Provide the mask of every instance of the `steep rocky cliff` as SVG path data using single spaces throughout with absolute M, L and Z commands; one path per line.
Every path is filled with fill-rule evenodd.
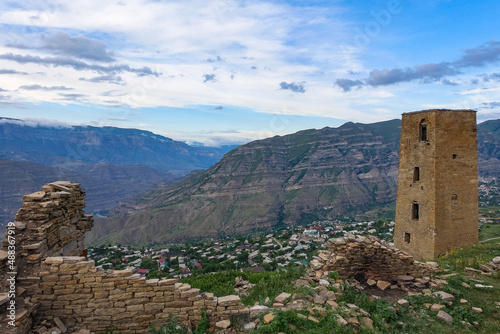
M 113 241 L 125 243 L 139 243 L 162 242 L 200 236 L 220 236 L 263 229 L 282 224 L 306 223 L 316 219 L 333 218 L 349 213 L 360 213 L 395 201 L 400 125 L 399 119 L 375 124 L 363 124 L 347 123 L 338 128 L 324 128 L 320 130 L 308 130 L 285 136 L 279 136 L 246 144 L 233 150 L 208 170 L 193 176 L 173 187 L 144 194 L 120 208 L 121 214 L 96 224 L 89 241 L 97 242 Z
M 87 241 L 94 243 L 113 242 L 142 244 L 157 243 L 203 236 L 222 236 L 266 229 L 283 224 L 298 224 L 321 219 L 363 214 L 365 218 L 375 218 L 384 213 L 392 210 L 395 202 L 401 120 L 390 121 L 372 124 L 347 123 L 338 128 L 324 128 L 320 130 L 306 130 L 294 134 L 252 142 L 237 148 L 226 154 L 223 159 L 208 170 L 195 175 L 172 187 L 145 193 L 122 205 L 115 211 L 116 215 L 108 219 L 98 220 Z M 479 172 L 481 176 L 500 177 L 500 119 L 479 124 L 478 129 Z
M 478 141 L 479 175 L 483 177 L 500 177 L 500 120 L 489 120 L 478 125 L 478 135 L 477 133 Z

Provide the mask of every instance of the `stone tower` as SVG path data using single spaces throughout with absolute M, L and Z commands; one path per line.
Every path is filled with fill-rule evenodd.
M 394 242 L 396 247 L 420 259 L 432 259 L 455 248 L 475 244 L 478 240 L 478 196 L 477 137 L 476 112 L 472 110 L 447 110 L 435 109 L 406 113 L 402 114 L 402 121 L 396 213 L 396 224 L 394 234 Z

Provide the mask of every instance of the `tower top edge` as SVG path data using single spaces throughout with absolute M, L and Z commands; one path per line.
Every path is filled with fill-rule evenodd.
M 410 112 L 402 113 L 402 115 L 409 115 L 423 113 L 433 113 L 452 112 L 460 112 L 477 113 L 477 111 L 470 109 L 426 109 L 428 110 L 423 110 Z

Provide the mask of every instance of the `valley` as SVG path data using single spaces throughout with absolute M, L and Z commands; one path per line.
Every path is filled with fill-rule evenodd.
M 143 245 L 160 245 L 171 242 L 181 242 L 207 237 L 218 237 L 266 231 L 284 226 L 306 224 L 318 220 L 344 218 L 369 219 L 390 218 L 393 214 L 396 191 L 400 128 L 399 119 L 371 124 L 347 123 L 340 127 L 307 130 L 285 136 L 279 136 L 249 143 L 232 150 L 220 161 L 207 170 L 194 175 L 171 187 L 155 190 L 141 194 L 123 203 L 113 211 L 110 218 L 96 219 L 95 227 L 87 239 L 90 244 L 117 243 Z M 500 120 L 483 122 L 478 126 L 479 174 L 486 177 L 499 177 Z

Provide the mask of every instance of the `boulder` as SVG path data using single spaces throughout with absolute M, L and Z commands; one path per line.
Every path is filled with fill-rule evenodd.
M 265 323 L 269 323 L 273 321 L 275 317 L 272 313 L 269 313 L 264 316 L 264 321 Z
M 250 323 L 245 324 L 243 328 L 244 331 L 251 331 L 255 329 L 256 328 L 256 324 L 254 322 L 250 322 Z
M 284 304 L 287 299 L 291 297 L 291 294 L 284 292 L 282 293 L 275 298 L 275 302 Z
M 377 287 L 381 290 L 383 291 L 387 289 L 387 288 L 391 286 L 391 283 L 381 280 L 377 281 Z
M 455 297 L 452 295 L 443 291 L 437 291 L 432 294 L 434 295 L 442 298 L 443 301 L 452 302 L 454 301 Z
M 445 312 L 441 310 L 440 310 L 437 315 L 437 318 L 449 324 L 450 324 L 454 321 L 453 320 L 452 316 Z
M 319 323 L 319 320 L 316 318 L 310 315 L 307 319 L 316 323 Z
M 217 322 L 216 322 L 215 326 L 218 328 L 226 329 L 227 328 L 231 325 L 231 322 L 228 320 L 222 320 Z
M 398 305 L 401 306 L 406 307 L 410 305 L 409 301 L 408 301 L 405 299 L 399 299 L 397 302 Z
M 361 323 L 361 327 L 364 328 L 371 330 L 374 330 L 373 324 L 373 320 L 371 318 L 367 317 L 363 317 L 360 322 Z
M 446 306 L 439 304 L 434 304 L 430 307 L 431 311 L 439 311 Z
M 326 302 L 326 298 L 320 295 L 315 296 L 313 302 L 316 304 L 320 305 L 324 305 Z
M 330 286 L 330 282 L 328 282 L 328 281 L 324 279 L 320 279 L 319 284 L 326 287 Z
M 348 322 L 342 317 L 338 314 L 334 315 L 336 316 L 336 321 L 337 325 L 342 326 L 340 327 L 344 327 L 348 325 Z
M 313 259 L 310 264 L 313 270 L 321 270 L 319 269 L 323 268 L 324 264 L 319 261 L 320 260 L 314 259 Z

